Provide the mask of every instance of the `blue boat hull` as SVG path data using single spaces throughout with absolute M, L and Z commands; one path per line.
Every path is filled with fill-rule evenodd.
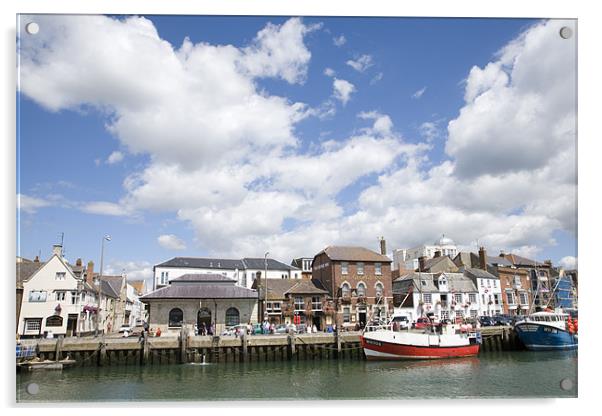
M 553 350 L 572 350 L 578 348 L 578 337 L 569 333 L 568 331 L 535 322 L 523 322 L 515 325 L 515 330 L 519 338 L 526 348 L 530 350 L 540 351 Z

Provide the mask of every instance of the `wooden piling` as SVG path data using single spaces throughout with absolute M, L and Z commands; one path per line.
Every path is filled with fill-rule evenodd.
M 104 334 L 99 340 L 100 345 L 100 349 L 98 361 L 98 366 L 102 366 L 107 364 L 107 353 L 105 339 Z
M 55 353 L 55 360 L 58 361 L 60 360 L 61 352 L 63 341 L 63 335 L 59 335 L 56 342 Z

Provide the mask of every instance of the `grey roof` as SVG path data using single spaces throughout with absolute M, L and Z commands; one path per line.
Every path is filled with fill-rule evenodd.
M 246 269 L 259 269 L 263 270 L 265 267 L 265 258 L 243 258 L 242 261 L 244 264 Z M 267 270 L 299 270 L 297 267 L 291 266 L 270 258 L 267 258 Z
M 258 299 L 258 294 L 256 291 L 238 286 L 234 285 L 216 285 L 199 283 L 198 285 L 171 285 L 161 288 L 141 297 L 139 297 L 142 302 L 161 299 Z
M 176 278 L 172 279 L 171 282 L 230 282 L 236 283 L 236 279 L 233 279 L 223 275 L 219 274 L 211 273 L 213 274 L 186 274 Z
M 190 268 L 201 268 L 230 269 L 243 269 L 244 267 L 242 260 L 230 259 L 211 258 L 189 257 L 176 257 L 155 266 L 156 267 L 167 267 Z
M 197 268 L 204 269 L 226 269 L 233 270 L 237 269 L 241 270 L 246 269 L 258 269 L 263 270 L 265 266 L 264 258 L 251 258 L 235 259 L 188 257 L 175 257 L 163 263 L 156 265 L 155 267 Z M 294 267 L 270 258 L 267 258 L 267 270 L 299 270 Z
M 477 288 L 472 280 L 461 273 L 441 273 L 447 278 L 448 286 L 449 291 L 467 293 L 474 292 L 478 292 Z M 492 277 L 495 278 L 495 276 Z
M 115 290 L 110 283 L 105 280 L 101 280 L 101 293 L 106 296 L 108 296 L 114 298 L 119 298 L 119 293 L 115 291 Z
M 514 265 L 517 266 L 522 266 L 541 267 L 546 266 L 546 264 L 533 260 L 514 254 L 506 254 L 505 257 L 507 259 Z
M 38 262 L 31 262 L 16 262 L 16 282 L 17 288 L 21 288 L 23 282 L 27 280 L 38 270 L 46 263 Z
M 391 261 L 388 257 L 363 247 L 351 246 L 329 246 L 315 255 L 317 256 L 324 253 L 332 260 L 339 261 L 357 261 L 376 262 L 391 263 Z
M 424 293 L 430 293 L 439 292 L 439 289 L 435 286 L 432 273 L 425 273 L 411 272 L 407 274 L 399 277 L 393 283 L 394 288 L 394 292 L 400 289 L 407 289 L 412 285 L 416 291 Z M 422 281 L 426 281 L 426 285 L 422 285 Z
M 105 295 L 117 298 L 120 298 L 122 286 L 125 278 L 122 276 L 111 276 L 103 275 L 101 281 L 102 281 L 101 290 Z
M 479 278 L 492 279 L 498 279 L 498 277 L 487 271 L 477 268 L 465 268 L 464 273 L 469 277 Z

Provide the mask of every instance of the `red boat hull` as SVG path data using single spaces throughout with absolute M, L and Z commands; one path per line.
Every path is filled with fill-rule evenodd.
M 428 347 L 416 346 L 392 343 L 382 341 L 376 342 L 366 342 L 363 336 L 360 338 L 367 360 L 393 360 L 416 359 L 433 359 L 476 356 L 479 351 L 479 344 L 472 344 L 464 346 L 450 347 Z

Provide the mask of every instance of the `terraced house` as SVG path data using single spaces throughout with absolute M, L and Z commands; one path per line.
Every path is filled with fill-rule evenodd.
M 363 247 L 343 246 L 329 246 L 315 255 L 313 260 L 312 279 L 318 282 L 329 294 L 333 301 L 333 306 L 335 310 L 334 321 L 339 328 L 351 328 L 357 325 L 364 326 L 369 320 L 388 316 L 393 310 L 391 284 L 391 260 L 384 254 L 384 240 L 381 244 L 381 254 Z

